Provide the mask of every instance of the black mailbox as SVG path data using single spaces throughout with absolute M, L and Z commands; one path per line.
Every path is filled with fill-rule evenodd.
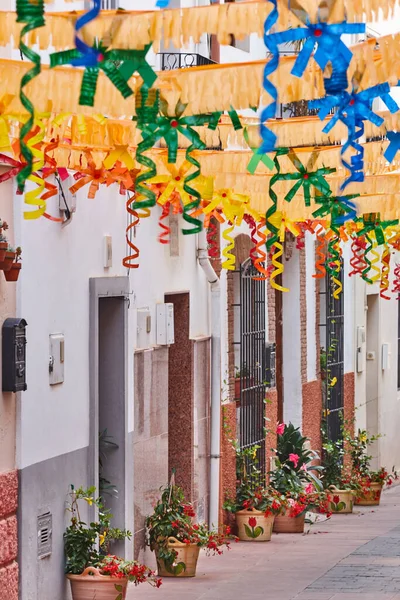
M 27 323 L 24 319 L 14 318 L 9 318 L 4 321 L 2 331 L 2 388 L 3 392 L 16 392 L 27 390 L 26 377 L 26 329 Z

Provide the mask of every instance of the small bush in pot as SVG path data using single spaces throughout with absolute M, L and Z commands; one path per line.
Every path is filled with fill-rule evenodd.
M 155 553 L 158 567 L 158 574 L 167 577 L 195 577 L 197 561 L 199 554 L 200 548 L 205 548 L 208 554 L 219 555 L 223 552 L 222 547 L 229 548 L 231 536 L 229 527 L 220 532 L 211 530 L 203 523 L 193 523 L 193 518 L 196 516 L 192 504 L 186 501 L 182 489 L 172 484 L 161 489 L 161 497 L 154 508 L 153 514 L 147 517 L 146 524 L 148 531 L 148 544 Z
M 257 466 L 257 451 L 260 447 L 256 445 L 246 449 L 237 449 L 236 460 L 237 474 L 236 495 L 234 499 L 227 498 L 222 507 L 235 515 L 239 539 L 243 541 L 270 541 L 275 516 L 281 513 L 282 507 L 279 494 L 276 490 L 262 484 L 263 478 Z
M 70 581 L 73 600 L 96 600 L 99 596 L 105 600 L 121 600 L 125 599 L 128 582 L 136 584 L 147 582 L 156 587 L 160 586 L 161 580 L 157 578 L 151 569 L 135 561 L 126 561 L 122 558 L 110 554 L 109 550 L 113 541 L 132 537 L 129 531 L 111 527 L 112 514 L 103 507 L 100 499 L 95 497 L 95 487 L 87 489 L 72 489 L 67 507 L 71 514 L 71 521 L 64 534 L 64 543 L 66 559 L 66 571 L 67 577 Z M 87 524 L 82 520 L 80 512 L 80 503 L 84 503 L 90 506 L 96 505 L 98 512 L 98 521 L 94 521 Z

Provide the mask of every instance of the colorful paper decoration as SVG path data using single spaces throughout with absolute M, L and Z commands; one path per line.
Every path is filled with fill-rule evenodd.
M 41 68 L 41 62 L 40 55 L 25 44 L 23 40 L 29 34 L 36 29 L 45 25 L 44 12 L 44 0 L 37 0 L 33 3 L 28 0 L 17 0 L 16 6 L 17 12 L 17 23 L 25 23 L 20 34 L 19 48 L 22 55 L 26 57 L 33 65 L 31 69 L 25 73 L 20 82 L 20 101 L 30 116 L 21 129 L 20 136 L 20 142 L 21 152 L 27 164 L 19 172 L 17 176 L 18 187 L 21 192 L 24 188 L 26 179 L 30 177 L 33 171 L 33 152 L 24 139 L 31 130 L 34 124 L 34 120 L 35 112 L 33 103 L 24 92 L 24 88 L 36 77 L 40 74 Z M 32 199 L 32 195 L 28 198 Z
M 264 154 L 274 149 L 276 142 L 276 135 L 264 124 L 270 119 L 275 118 L 277 109 L 278 93 L 276 86 L 270 81 L 270 77 L 277 69 L 279 65 L 279 50 L 277 44 L 275 43 L 273 35 L 269 33 L 271 29 L 276 23 L 278 19 L 277 0 L 269 0 L 272 4 L 272 10 L 266 19 L 264 25 L 264 43 L 271 56 L 265 66 L 263 74 L 263 87 L 273 100 L 267 106 L 263 108 L 260 119 L 260 133 L 262 140 L 262 144 L 260 148 L 260 153 Z

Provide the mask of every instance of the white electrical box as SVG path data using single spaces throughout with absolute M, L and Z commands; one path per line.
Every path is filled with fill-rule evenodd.
M 64 382 L 64 373 L 65 351 L 65 342 L 63 334 L 50 334 L 50 347 L 49 370 L 49 381 L 50 385 L 56 385 Z
M 174 343 L 174 314 L 173 303 L 166 303 L 162 304 L 156 304 L 156 340 L 158 345 L 169 345 Z
M 357 350 L 356 363 L 357 373 L 361 373 L 364 369 L 365 359 L 365 354 L 366 350 L 365 343 L 366 342 L 365 327 L 363 326 L 357 326 Z
M 112 236 L 109 235 L 105 235 L 103 240 L 104 246 L 104 263 L 103 261 L 104 268 L 108 268 L 112 267 Z
M 382 367 L 381 365 L 382 370 L 385 370 L 389 368 L 389 344 L 387 343 L 383 343 L 382 346 Z
M 152 328 L 151 315 L 149 308 L 141 308 L 137 310 L 137 331 L 136 348 L 140 349 L 145 348 L 149 348 L 151 345 L 151 340 L 150 336 Z

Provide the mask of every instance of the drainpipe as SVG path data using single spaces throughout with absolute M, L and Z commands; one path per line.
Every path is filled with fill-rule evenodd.
M 210 285 L 211 295 L 211 428 L 210 469 L 210 494 L 209 517 L 209 525 L 218 526 L 219 518 L 220 474 L 220 438 L 221 416 L 221 330 L 220 307 L 220 281 L 209 259 L 205 232 L 204 228 L 198 236 L 198 243 L 197 256 L 199 264 L 203 270 Z

